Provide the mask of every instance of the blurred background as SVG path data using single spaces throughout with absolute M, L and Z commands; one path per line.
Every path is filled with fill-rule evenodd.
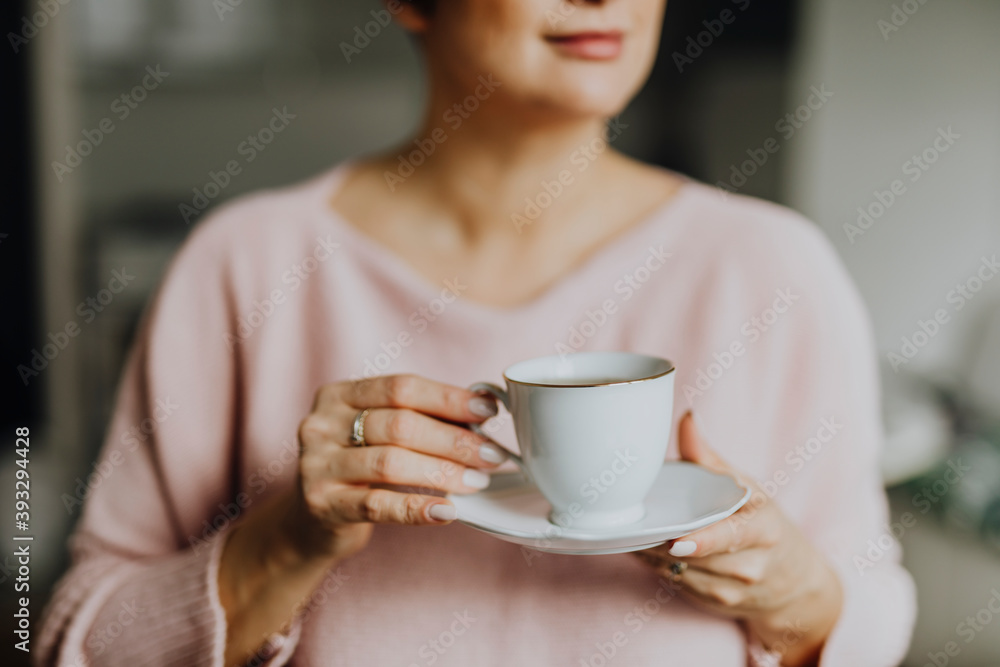
M 920 616 L 907 665 L 924 665 L 956 637 L 956 625 L 982 611 L 1000 585 L 1000 281 L 993 266 L 1000 247 L 1000 3 L 996 0 L 670 0 L 658 64 L 645 90 L 622 117 L 629 126 L 615 145 L 630 154 L 726 188 L 791 205 L 812 219 L 830 238 L 859 286 L 873 318 L 883 367 L 887 443 L 883 466 L 894 522 L 909 512 L 917 521 L 897 531 L 919 590 Z M 4 399 L 0 413 L 5 454 L 0 461 L 0 485 L 13 489 L 15 426 L 31 427 L 32 531 L 32 613 L 37 621 L 49 590 L 66 563 L 65 539 L 79 515 L 75 489 L 93 470 L 122 363 L 138 318 L 166 263 L 202 211 L 246 191 L 298 181 L 353 155 L 396 144 L 414 130 L 422 109 L 420 64 L 406 34 L 373 18 L 378 0 L 146 0 L 39 0 L 4 3 L 5 149 L 3 155 L 4 216 L 0 229 L 0 263 L 6 304 L 2 337 Z M 962 666 L 1000 665 L 1000 619 L 988 624 L 981 629 L 947 664 Z M 7 547 L 0 556 L 1 613 L 10 619 L 14 570 Z M 269 143 L 246 147 L 279 109 L 296 117 Z M 0 535 L 14 534 L 10 492 L 0 499 Z M 223 184 L 213 178 L 235 159 L 243 170 Z M 134 277 L 116 292 L 115 271 Z M 11 642 L 4 642 L 0 654 L 6 665 Z M 729 24 L 719 20 L 726 9 L 736 16 Z

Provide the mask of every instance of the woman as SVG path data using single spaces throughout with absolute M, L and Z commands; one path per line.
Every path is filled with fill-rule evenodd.
M 618 154 L 605 141 L 605 126 L 641 87 L 655 58 L 663 0 L 557 3 L 550 0 L 455 0 L 390 6 L 399 24 L 415 35 L 427 59 L 430 87 L 425 125 L 413 144 L 388 155 L 345 164 L 301 186 L 247 197 L 216 212 L 194 232 L 165 277 L 128 364 L 103 457 L 121 462 L 92 495 L 74 541 L 74 564 L 56 595 L 45 624 L 43 664 L 156 665 L 562 665 L 759 664 L 890 665 L 903 657 L 914 613 L 913 589 L 894 549 L 875 558 L 867 550 L 886 530 L 886 505 L 878 474 L 879 410 L 873 348 L 860 301 L 826 242 L 808 223 L 781 207 L 720 192 Z M 496 415 L 496 404 L 462 389 L 520 359 L 575 349 L 633 349 L 677 361 L 677 449 L 672 455 L 757 482 L 754 499 L 730 520 L 640 554 L 577 558 L 526 551 L 452 522 L 456 514 L 450 500 L 423 490 L 473 494 L 505 458 L 491 442 L 458 425 Z M 129 429 L 149 417 L 158 427 L 140 443 Z M 365 409 L 363 443 L 352 441 L 352 426 Z M 508 418 L 496 438 L 513 445 Z

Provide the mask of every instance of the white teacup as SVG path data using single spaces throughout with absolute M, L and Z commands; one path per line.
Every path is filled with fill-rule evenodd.
M 486 382 L 470 386 L 471 391 L 493 394 L 512 414 L 521 457 L 509 452 L 553 507 L 549 520 L 564 528 L 593 530 L 610 528 L 639 521 L 646 515 L 643 503 L 662 467 L 671 433 L 674 385 L 673 363 L 656 357 L 626 352 L 588 352 L 564 355 L 554 355 L 515 363 L 504 371 L 507 390 Z

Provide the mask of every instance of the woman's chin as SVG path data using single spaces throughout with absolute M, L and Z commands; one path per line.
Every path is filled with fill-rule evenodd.
M 559 116 L 569 119 L 604 119 L 616 116 L 626 107 L 625 102 L 618 104 L 608 104 L 608 100 L 581 100 L 569 105 L 564 98 L 551 107 L 554 116 Z
M 617 88 L 613 90 L 598 88 L 582 89 L 568 86 L 564 88 L 553 87 L 533 95 L 527 95 L 523 98 L 526 106 L 537 111 L 541 110 L 554 118 L 606 118 L 618 115 L 626 106 L 631 96 Z
M 609 81 L 602 77 L 593 77 L 587 78 L 582 77 L 568 78 L 561 81 L 555 80 L 550 82 L 541 94 L 552 101 L 553 105 L 560 107 L 572 115 L 612 116 L 621 112 L 628 104 L 635 92 L 634 86 L 624 86 L 622 79 Z

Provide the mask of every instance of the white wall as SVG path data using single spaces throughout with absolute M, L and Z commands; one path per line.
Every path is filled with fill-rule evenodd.
M 790 146 L 787 200 L 818 222 L 835 243 L 858 283 L 872 312 L 882 353 L 901 350 L 901 338 L 918 331 L 918 320 L 931 318 L 939 307 L 946 310 L 950 320 L 908 366 L 941 377 L 963 374 L 970 347 L 989 312 L 1000 303 L 1000 275 L 960 311 L 946 299 L 951 289 L 975 275 L 983 255 L 1000 254 L 1000 3 L 990 0 L 806 0 L 793 90 L 824 83 L 836 95 L 822 112 L 809 121 L 799 140 Z M 849 242 L 843 226 L 857 222 L 857 208 L 875 202 L 874 190 L 888 190 L 893 179 L 901 179 L 907 189 L 869 229 Z M 932 146 L 939 128 L 950 128 L 961 137 L 915 182 L 902 171 L 907 160 Z M 893 3 L 917 9 L 897 30 L 882 32 L 878 20 L 892 26 Z
M 959 387 L 975 384 L 1000 419 L 1000 319 L 992 328 L 992 346 L 982 352 L 987 324 L 1000 309 L 1000 276 L 996 276 L 960 310 L 947 300 L 950 289 L 976 275 L 983 256 L 1000 256 L 1000 3 L 993 0 L 906 0 L 914 13 L 885 39 L 877 21 L 891 22 L 894 3 L 901 6 L 904 0 L 805 0 L 797 70 L 790 91 L 825 83 L 835 98 L 808 122 L 787 156 L 787 201 L 823 226 L 861 288 L 872 316 L 883 360 L 888 352 L 901 350 L 901 338 L 918 331 L 918 320 L 928 320 L 941 308 L 950 319 L 908 365 L 910 370 Z M 908 664 L 928 665 L 928 653 L 940 654 L 949 641 L 956 641 L 961 653 L 947 660 L 954 667 L 996 664 L 1000 659 L 999 628 L 991 627 L 968 643 L 956 634 L 957 625 L 986 604 L 990 587 L 1000 580 L 1000 558 L 979 541 L 923 517 L 902 539 L 906 563 L 917 582 L 920 612 Z M 886 191 L 894 179 L 901 179 L 906 191 L 861 235 L 850 241 L 843 225 L 857 223 L 857 208 L 875 202 L 875 190 Z M 906 162 L 933 144 L 939 128 L 950 128 L 961 137 L 915 182 L 903 170 Z M 906 428 L 899 444 L 914 451 L 922 435 Z M 921 413 L 904 418 L 911 427 Z

